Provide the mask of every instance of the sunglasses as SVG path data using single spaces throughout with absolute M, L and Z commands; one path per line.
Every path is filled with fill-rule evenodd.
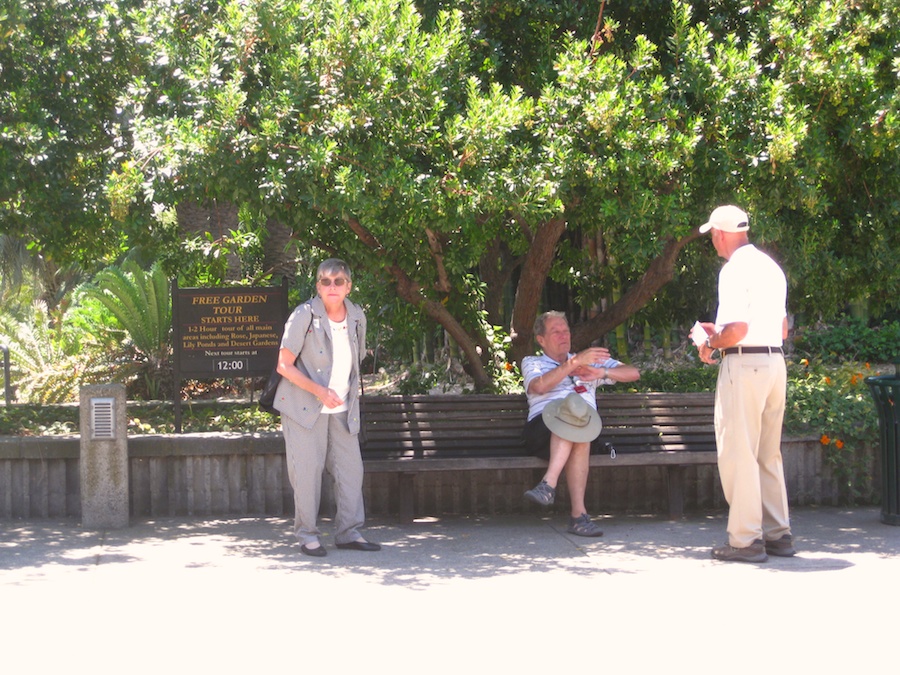
M 345 278 L 338 278 L 334 279 L 326 278 L 321 278 L 317 280 L 322 286 L 326 287 L 331 286 L 333 282 L 335 286 L 340 287 L 345 285 L 349 281 Z

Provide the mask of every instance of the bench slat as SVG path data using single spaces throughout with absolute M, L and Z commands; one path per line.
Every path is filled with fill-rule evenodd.
M 508 470 L 515 469 L 546 469 L 546 462 L 534 457 L 520 456 L 499 458 L 493 457 L 436 458 L 417 459 L 411 458 L 398 461 L 394 459 L 368 459 L 364 461 L 365 470 L 373 473 L 407 471 L 413 473 L 424 471 Z M 677 466 L 709 465 L 715 463 L 715 457 L 706 452 L 664 452 L 652 456 L 637 454 L 617 457 L 613 459 L 606 455 L 591 455 L 590 462 L 591 467 Z

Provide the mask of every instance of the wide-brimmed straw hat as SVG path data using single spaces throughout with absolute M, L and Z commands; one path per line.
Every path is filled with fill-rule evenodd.
M 590 442 L 599 436 L 602 428 L 602 424 L 599 414 L 580 394 L 572 392 L 564 398 L 549 402 L 542 412 L 542 417 L 548 429 L 553 433 L 566 440 L 577 443 Z

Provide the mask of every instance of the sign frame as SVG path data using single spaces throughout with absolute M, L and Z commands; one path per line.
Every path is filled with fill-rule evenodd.
M 172 283 L 172 325 L 173 367 L 175 382 L 175 432 L 181 434 L 181 382 L 185 379 L 244 378 L 268 377 L 276 365 L 285 323 L 288 317 L 288 287 L 285 279 L 280 286 L 249 287 L 244 286 L 180 288 L 175 278 Z

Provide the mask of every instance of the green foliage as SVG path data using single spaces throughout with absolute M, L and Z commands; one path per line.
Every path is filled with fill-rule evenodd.
M 110 267 L 96 276 L 93 287 L 87 290 L 88 295 L 100 301 L 113 315 L 132 340 L 136 349 L 156 365 L 162 363 L 168 356 L 171 321 L 171 302 L 169 282 L 159 265 L 154 265 L 148 273 L 129 260 L 120 267 Z
M 492 345 L 492 360 L 490 364 L 490 371 L 495 393 L 523 393 L 522 376 L 517 363 L 513 360 L 509 351 L 511 347 L 511 337 L 498 326 L 488 326 L 485 332 Z
M 715 390 L 718 369 L 701 364 L 692 366 L 682 366 L 671 368 L 641 369 L 641 378 L 637 381 L 626 386 L 637 391 L 698 392 Z
M 255 404 L 222 402 L 216 401 L 196 401 L 182 404 L 182 432 L 187 433 L 206 432 L 215 431 L 220 432 L 229 431 L 245 433 L 253 433 L 280 430 L 280 422 L 278 418 L 260 410 Z M 165 402 L 140 404 L 128 404 L 128 434 L 161 433 L 174 433 L 174 415 L 173 404 Z
M 452 350 L 445 350 L 433 364 L 423 363 L 407 369 L 396 385 L 397 392 L 404 394 L 424 394 L 432 392 L 449 393 L 466 393 L 471 391 L 471 378 L 467 377 L 456 353 Z M 485 325 L 483 329 L 491 342 L 491 359 L 488 368 L 492 380 L 494 393 L 522 393 L 522 379 L 517 365 L 509 359 L 508 352 L 511 341 L 508 335 L 498 327 Z
M 59 316 L 54 322 L 43 303 L 35 302 L 28 316 L 19 318 L 0 310 L 0 341 L 8 346 L 10 354 L 11 379 L 16 400 L 41 403 L 58 403 L 77 400 L 80 386 L 104 381 L 110 376 L 111 370 L 108 353 L 85 340 L 85 334 L 66 325 L 66 315 Z
M 851 361 L 875 363 L 900 363 L 900 325 L 897 321 L 885 322 L 876 326 L 870 326 L 860 319 L 846 318 L 835 325 L 818 328 L 805 329 L 798 333 L 794 343 L 798 353 L 814 362 L 840 362 Z
M 199 401 L 182 405 L 182 429 L 183 433 L 234 431 L 245 433 L 277 431 L 280 423 L 278 419 L 259 410 L 255 404 L 211 401 Z M 50 405 L 16 404 L 8 407 L 0 407 L 0 435 L 24 436 L 69 434 L 78 433 L 80 408 L 76 405 Z M 153 402 L 143 403 L 129 402 L 127 409 L 127 434 L 149 434 L 174 433 L 174 408 L 171 402 Z
M 130 339 L 130 346 L 134 348 L 142 365 L 138 369 L 151 398 L 159 398 L 166 393 L 162 386 L 168 381 L 166 368 L 171 350 L 170 337 L 172 314 L 169 282 L 160 264 L 154 264 L 148 273 L 132 261 L 127 261 L 120 267 L 110 267 L 96 276 L 93 285 L 85 290 L 87 295 L 101 303 L 111 314 Z M 109 329 L 98 325 L 96 331 L 103 332 Z
M 141 66 L 133 57 L 136 45 L 122 11 L 132 2 L 85 0 L 63 3 L 46 0 L 7 0 L 0 11 L 0 154 L 0 231 L 15 236 L 61 267 L 74 260 L 88 265 L 119 252 L 123 233 L 112 225 L 103 187 L 111 168 L 121 160 L 125 149 L 116 137 L 122 121 L 117 101 Z
M 873 373 L 869 364 L 847 363 L 834 368 L 804 359 L 792 366 L 788 386 L 788 402 L 785 425 L 787 432 L 797 434 L 811 434 L 819 436 L 821 444 L 826 447 L 826 457 L 846 492 L 846 498 L 851 501 L 870 491 L 871 479 L 859 458 L 858 450 L 864 447 L 878 448 L 878 419 L 875 406 L 864 380 Z
M 7 436 L 52 436 L 78 433 L 80 411 L 78 405 L 20 403 L 7 406 L 0 407 L 0 435 Z
M 768 236 L 776 240 L 786 261 L 794 311 L 831 319 L 850 301 L 866 298 L 876 316 L 896 305 L 900 292 L 900 268 L 897 264 L 900 236 L 896 223 L 900 208 L 900 163 L 896 162 L 900 125 L 900 64 L 897 54 L 900 7 L 897 3 L 874 1 L 857 3 L 778 3 L 765 29 L 770 47 L 765 56 L 783 83 L 780 98 L 793 100 L 781 126 L 795 128 L 789 133 L 778 133 L 772 140 L 772 160 L 781 154 L 782 177 L 770 181 L 766 201 L 781 200 L 780 213 L 763 217 Z M 792 207 L 784 198 L 791 194 L 796 202 Z
M 163 248 L 167 273 L 212 280 L 223 276 L 218 252 L 240 250 L 253 260 L 255 243 L 234 232 L 227 242 L 197 241 L 196 255 L 181 257 L 171 213 L 178 202 L 215 200 L 232 203 L 261 222 L 276 221 L 292 228 L 298 244 L 344 257 L 359 273 L 364 269 L 419 316 L 404 326 L 441 326 L 455 341 L 480 388 L 490 388 L 495 345 L 481 320 L 481 283 L 532 284 L 527 290 L 510 289 L 514 335 L 525 337 L 548 277 L 566 285 L 580 315 L 605 307 L 609 322 L 684 320 L 711 304 L 715 286 L 707 281 L 717 264 L 705 240 L 674 262 L 661 258 L 669 245 L 690 246 L 696 226 L 716 203 L 738 202 L 751 212 L 753 237 L 783 262 L 790 281 L 792 311 L 829 319 L 848 299 L 869 298 L 877 316 L 898 305 L 900 230 L 900 86 L 900 9 L 894 2 L 661 2 L 603 3 L 606 19 L 595 36 L 597 7 L 572 0 L 462 2 L 394 0 L 125 1 L 88 0 L 60 5 L 46 0 L 12 0 L 0 21 L 0 231 L 11 233 L 42 257 L 105 262 L 130 245 Z M 550 271 L 527 263 L 552 251 Z M 590 340 L 615 327 L 589 324 Z M 614 292 L 628 305 L 610 312 Z
M 466 382 L 465 378 L 455 372 L 451 364 L 427 364 L 419 366 L 414 366 L 406 370 L 396 384 L 395 388 L 397 393 L 403 395 L 414 395 L 434 393 L 451 393 L 459 388 L 460 382 Z
M 233 255 L 238 257 L 246 266 L 242 271 L 242 278 L 250 281 L 260 273 L 258 262 L 260 258 L 261 243 L 259 231 L 230 230 L 225 236 L 218 238 L 207 232 L 200 236 L 183 240 L 179 252 L 180 259 L 177 268 L 180 280 L 185 280 L 188 286 L 213 287 L 224 285 L 228 280 L 228 257 Z

